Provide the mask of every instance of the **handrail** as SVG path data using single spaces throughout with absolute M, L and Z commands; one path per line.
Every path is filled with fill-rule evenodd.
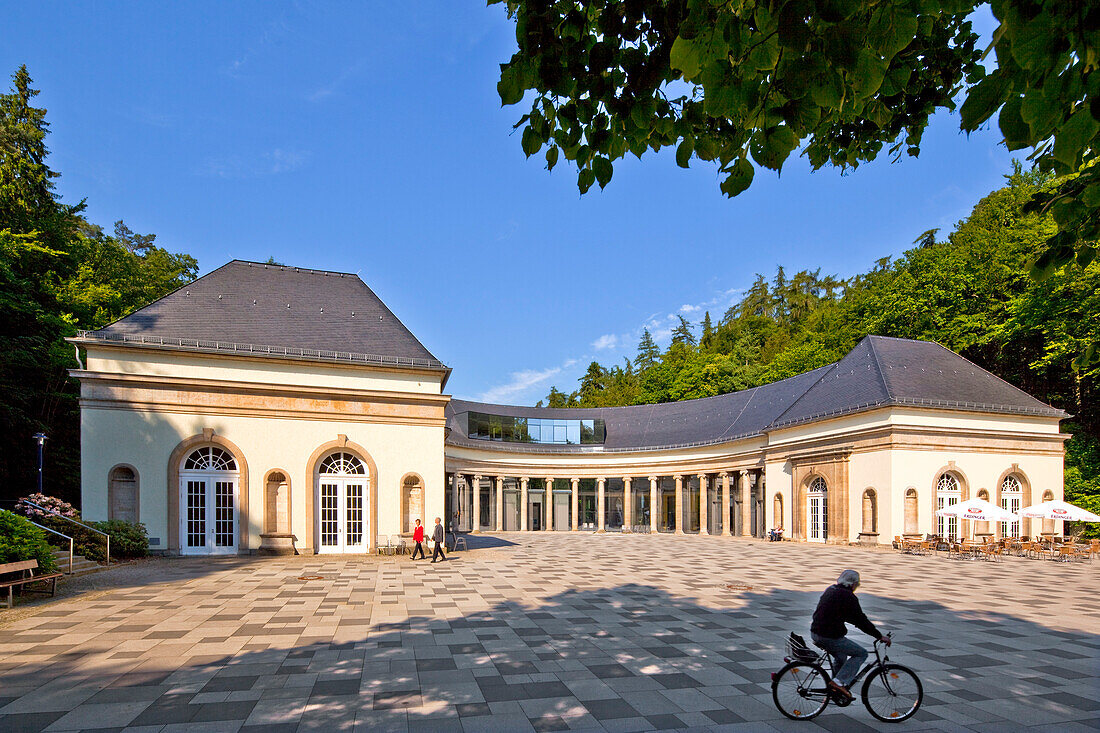
M 22 497 L 19 502 L 36 508 L 51 515 L 56 516 L 78 526 L 103 536 L 106 538 L 106 564 L 108 568 L 110 564 L 110 535 L 107 533 L 94 528 L 84 523 L 65 516 L 51 509 L 44 507 Z
M 74 542 L 73 538 L 69 536 L 48 527 L 39 524 L 28 519 L 31 524 L 46 531 L 64 538 L 69 541 L 69 575 L 73 572 Z

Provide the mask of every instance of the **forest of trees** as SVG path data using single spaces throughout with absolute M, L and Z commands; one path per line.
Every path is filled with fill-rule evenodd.
M 194 257 L 169 252 L 154 245 L 155 236 L 134 233 L 119 219 L 110 234 L 83 218 L 84 202 L 65 204 L 54 188 L 59 174 L 48 167 L 46 110 L 32 105 L 36 92 L 25 66 L 14 73 L 10 92 L 0 95 L 0 355 L 0 487 L 0 500 L 10 501 L 34 489 L 37 470 L 37 449 L 31 438 L 38 431 L 47 434 L 44 473 L 49 494 L 79 502 L 80 421 L 77 383 L 67 372 L 77 366 L 73 347 L 63 340 L 78 330 L 99 328 L 194 279 L 199 268 Z
M 1063 268 L 1041 283 L 1027 275 L 1028 266 L 1043 250 L 1056 225 L 1052 218 L 1023 210 L 1034 193 L 1058 184 L 1050 175 L 1024 171 L 1018 164 L 1004 187 L 987 195 L 944 241 L 932 230 L 925 233 L 899 259 L 880 259 L 872 270 L 846 280 L 808 270 L 789 275 L 780 267 L 770 280 L 760 274 L 739 302 L 715 319 L 708 312 L 700 325 L 681 318 L 667 349 L 661 351 L 648 330 L 643 332 L 635 358 L 609 367 L 593 361 L 571 394 L 553 387 L 544 403 L 551 407 L 598 407 L 673 401 L 727 393 L 792 376 L 839 360 L 866 334 L 935 340 L 1040 399 L 1073 414 L 1062 429 L 1075 435 L 1067 445 L 1066 490 L 1071 500 L 1100 510 L 1100 415 L 1095 396 L 1100 365 L 1074 366 L 1085 345 L 1100 342 L 1100 263 Z

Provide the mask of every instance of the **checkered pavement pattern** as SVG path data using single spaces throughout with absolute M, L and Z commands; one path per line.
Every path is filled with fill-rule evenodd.
M 17 731 L 433 731 L 741 731 L 1100 731 L 1100 563 L 1061 563 L 1012 557 L 998 563 L 903 555 L 866 549 L 696 536 L 513 533 L 500 536 L 435 565 L 402 557 L 309 557 L 158 560 L 159 581 L 46 604 L 34 615 L 0 627 L 0 731 Z M 917 670 L 924 684 L 924 704 L 913 719 L 899 726 L 876 722 L 858 702 L 808 722 L 787 721 L 771 704 L 770 673 L 781 668 L 785 636 L 792 630 L 808 637 L 809 618 L 822 590 L 848 566 L 863 574 L 859 595 L 865 611 L 881 628 L 897 632 L 890 657 Z

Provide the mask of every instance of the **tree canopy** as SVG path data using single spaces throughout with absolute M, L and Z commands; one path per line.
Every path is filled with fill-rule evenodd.
M 59 174 L 48 167 L 46 110 L 32 105 L 37 92 L 24 65 L 14 73 L 10 92 L 0 95 L 0 313 L 0 442 L 7 447 L 0 462 L 0 496 L 13 499 L 33 484 L 36 467 L 31 435 L 40 431 L 47 433 L 46 472 L 51 493 L 75 500 L 79 495 L 79 415 L 77 386 L 66 371 L 76 366 L 73 350 L 63 339 L 79 330 L 101 327 L 194 279 L 198 263 L 189 255 L 172 253 L 154 245 L 155 235 L 135 233 L 120 220 L 109 235 L 82 217 L 83 203 L 63 204 L 53 185 Z
M 994 118 L 1009 150 L 1031 149 L 1036 169 L 1059 176 L 1057 185 L 1036 192 L 1030 204 L 1036 211 L 1051 214 L 1057 226 L 1028 264 L 1040 278 L 1075 259 L 1083 267 L 1093 260 L 1100 224 L 1100 100 L 1100 3 L 1096 0 L 994 0 L 990 5 L 999 25 L 984 58 L 970 20 L 978 0 L 555 0 L 489 0 L 490 4 L 506 1 L 508 15 L 515 20 L 518 50 L 502 68 L 497 90 L 505 106 L 530 100 L 530 109 L 520 119 L 522 149 L 529 157 L 543 150 L 548 170 L 564 158 L 577 168 L 580 192 L 610 183 L 617 159 L 674 146 L 677 164 L 686 168 L 694 157 L 718 165 L 721 191 L 732 197 L 749 188 L 758 166 L 777 171 L 799 149 L 815 170 L 827 165 L 854 168 L 887 150 L 891 156 L 918 155 L 929 117 L 939 109 L 953 110 L 961 98 L 961 128 L 971 132 Z

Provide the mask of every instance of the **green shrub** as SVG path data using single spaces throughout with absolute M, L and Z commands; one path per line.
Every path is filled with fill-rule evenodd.
M 0 510 L 0 564 L 34 559 L 38 561 L 39 570 L 44 573 L 57 571 L 52 549 L 46 539 L 47 533 L 32 524 L 26 519 L 6 510 Z
M 108 534 L 111 539 L 111 553 L 112 557 L 127 559 L 147 556 L 149 548 L 148 534 L 144 524 L 128 522 L 122 519 L 88 523 L 93 527 Z M 102 537 L 97 536 L 102 554 L 103 546 Z

